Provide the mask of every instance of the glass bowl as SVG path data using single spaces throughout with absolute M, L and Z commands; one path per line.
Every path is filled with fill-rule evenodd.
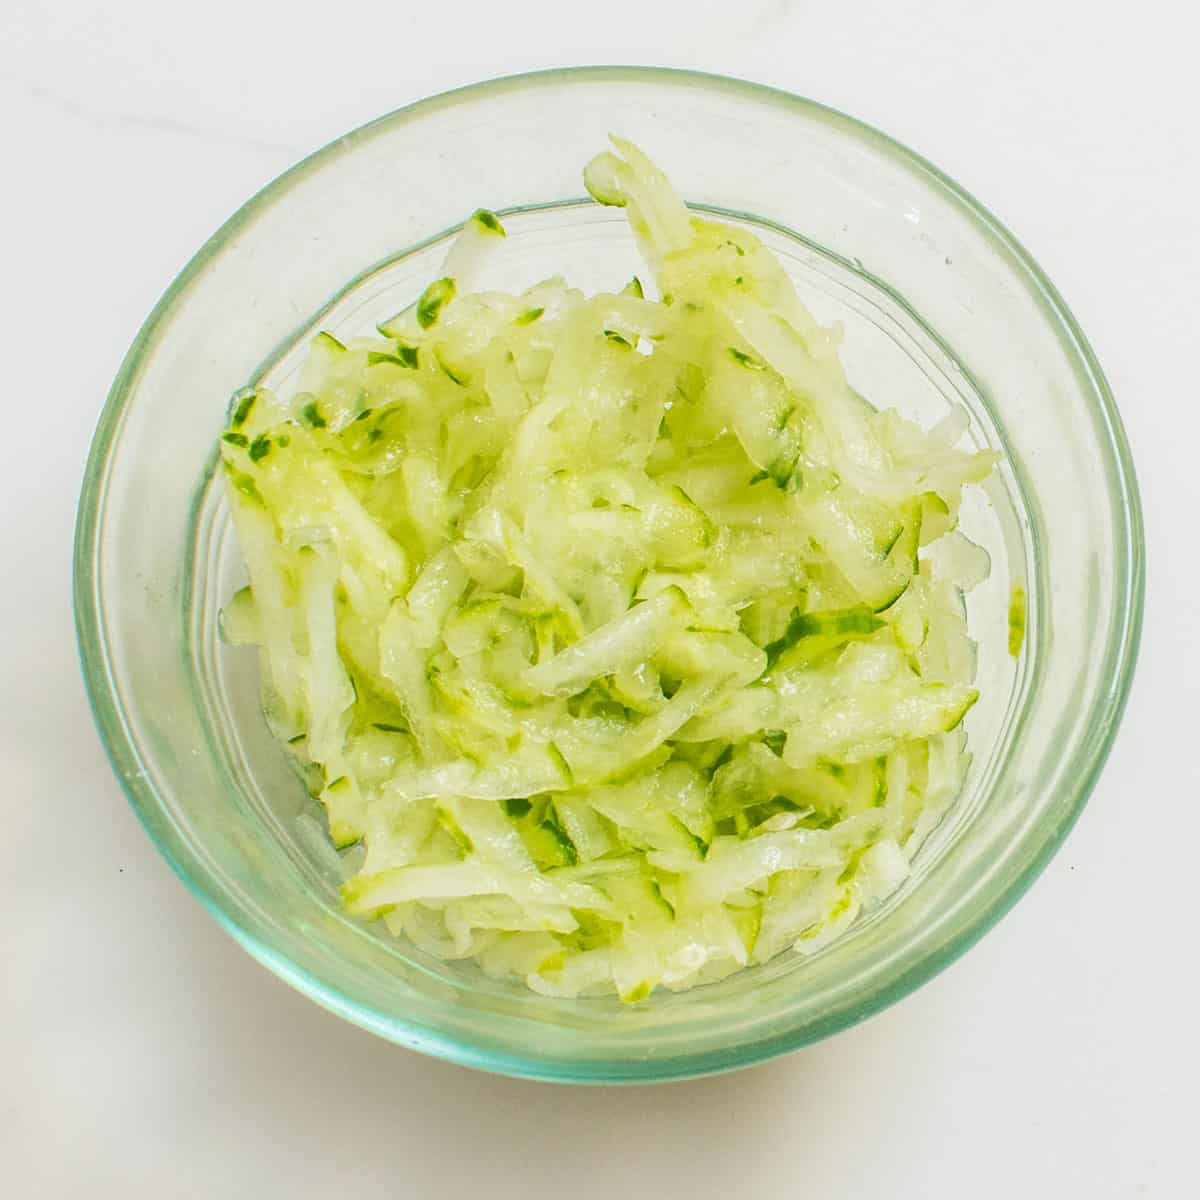
M 926 981 L 981 936 L 1031 884 L 1075 821 L 1108 752 L 1129 687 L 1142 611 L 1142 536 L 1135 480 L 1121 423 L 1095 357 L 1053 287 L 1007 231 L 966 193 L 920 157 L 871 128 L 805 99 L 734 80 L 677 71 L 589 68 L 500 79 L 428 99 L 356 130 L 294 167 L 251 200 L 196 255 L 158 303 L 126 357 L 99 422 L 81 494 L 75 562 L 76 614 L 83 666 L 100 732 L 135 810 L 170 865 L 224 927 L 262 963 L 328 1009 L 395 1042 L 461 1063 L 515 1075 L 572 1081 L 641 1081 L 682 1077 L 745 1065 L 811 1042 L 863 1019 Z M 311 830 L 312 803 L 270 737 L 258 707 L 256 659 L 217 640 L 217 609 L 242 578 L 213 464 L 229 394 L 252 381 L 288 390 L 308 336 L 320 325 L 340 335 L 360 333 L 411 301 L 430 278 L 454 229 L 480 204 L 503 214 L 509 237 L 483 285 L 515 288 L 560 271 L 584 289 L 620 287 L 636 267 L 623 216 L 584 199 L 580 169 L 613 130 L 642 144 L 696 208 L 753 226 L 781 258 L 819 319 L 843 321 L 849 377 L 865 396 L 929 424 L 957 403 L 971 414 L 966 441 L 1005 453 L 992 485 L 965 506 L 962 529 L 991 552 L 992 577 L 969 598 L 982 698 L 967 723 L 974 760 L 960 802 L 918 855 L 912 879 L 884 908 L 808 960 L 789 954 L 719 983 L 626 1006 L 610 999 L 552 1000 L 486 977 L 471 964 L 442 964 L 340 911 L 336 860 Z M 1007 652 L 1007 607 L 1013 586 L 1028 592 L 1027 637 L 1016 659 Z

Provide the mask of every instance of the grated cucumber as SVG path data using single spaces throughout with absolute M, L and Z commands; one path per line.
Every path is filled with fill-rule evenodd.
M 235 395 L 219 445 L 234 522 L 250 578 L 220 617 L 226 641 L 260 648 L 265 713 L 325 812 L 338 866 L 346 908 L 441 957 L 474 959 L 489 976 L 515 976 L 546 996 L 615 993 L 627 1003 L 716 979 L 789 949 L 811 955 L 905 883 L 913 856 L 956 796 L 969 761 L 961 722 L 978 696 L 962 595 L 988 575 L 988 556 L 956 530 L 963 489 L 987 477 L 996 455 L 960 448 L 967 417 L 957 411 L 930 432 L 856 394 L 838 358 L 839 330 L 821 327 L 801 304 L 784 269 L 747 230 L 693 216 L 652 161 L 616 138 L 584 171 L 593 198 L 622 208 L 658 284 L 660 301 L 635 277 L 617 293 L 587 297 L 552 278 L 518 296 L 477 290 L 486 258 L 505 251 L 507 232 L 493 212 L 476 210 L 418 301 L 364 338 L 318 334 L 289 405 L 260 388 Z M 1010 606 L 1010 652 L 1018 654 L 1024 627 L 1024 592 Z

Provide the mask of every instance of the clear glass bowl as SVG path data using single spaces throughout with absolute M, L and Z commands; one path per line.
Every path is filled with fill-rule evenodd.
M 975 941 L 1013 904 L 1053 854 L 1083 806 L 1112 741 L 1131 679 L 1142 606 L 1142 535 L 1134 473 L 1114 402 L 1086 341 L 1051 284 L 999 222 L 931 165 L 876 131 L 808 100 L 720 77 L 645 69 L 577 69 L 498 80 L 426 100 L 355 131 L 299 164 L 250 201 L 197 253 L 151 314 L 125 359 L 99 423 L 82 491 L 75 560 L 76 612 L 83 664 L 100 731 L 134 808 L 174 870 L 230 933 L 267 967 L 329 1009 L 393 1041 L 465 1064 L 523 1076 L 582 1081 L 669 1079 L 736 1067 L 800 1046 L 852 1024 L 918 987 Z M 614 130 L 644 145 L 696 207 L 751 224 L 782 258 L 817 316 L 845 323 L 848 372 L 861 393 L 928 423 L 959 403 L 970 412 L 969 441 L 1005 452 L 991 490 L 966 506 L 963 529 L 992 553 L 993 575 L 969 600 L 983 699 L 968 718 L 974 761 L 961 802 L 919 855 L 913 878 L 885 908 L 810 960 L 788 955 L 717 984 L 627 1007 L 611 1000 L 554 1001 L 485 977 L 472 965 L 439 963 L 339 911 L 334 864 L 296 818 L 312 805 L 269 736 L 258 708 L 254 655 L 225 648 L 215 636 L 217 609 L 242 576 L 220 490 L 213 485 L 214 447 L 229 394 L 252 381 L 288 389 L 306 338 L 319 325 L 342 335 L 363 332 L 413 299 L 430 276 L 453 229 L 479 204 L 502 212 L 510 237 L 485 284 L 518 287 L 560 270 L 582 288 L 618 288 L 636 267 L 623 216 L 582 199 L 581 167 Z M 1007 654 L 1007 603 L 1014 584 L 1028 590 L 1027 640 L 1016 661 Z

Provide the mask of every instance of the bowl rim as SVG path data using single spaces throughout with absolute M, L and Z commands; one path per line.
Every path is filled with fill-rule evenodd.
M 101 741 L 125 795 L 152 841 L 184 884 L 234 940 L 277 976 L 328 1010 L 393 1042 L 458 1064 L 522 1078 L 587 1083 L 664 1081 L 712 1074 L 757 1063 L 819 1040 L 872 1016 L 934 978 L 992 928 L 1034 883 L 1076 822 L 1106 761 L 1128 699 L 1141 635 L 1145 579 L 1143 518 L 1132 457 L 1114 398 L 1093 350 L 1060 294 L 1022 244 L 973 196 L 925 158 L 873 126 L 816 101 L 767 85 L 708 72 L 649 66 L 598 65 L 537 70 L 492 78 L 429 96 L 389 112 L 324 145 L 272 179 L 226 220 L 178 273 L 144 321 L 121 364 L 96 425 L 79 496 L 73 556 L 73 591 L 76 637 L 86 689 Z M 559 86 L 585 81 L 697 86 L 728 91 L 821 121 L 866 144 L 933 184 L 991 245 L 1016 263 L 1055 324 L 1061 346 L 1080 369 L 1099 415 L 1111 459 L 1109 481 L 1124 536 L 1117 543 L 1113 583 L 1119 624 L 1109 644 L 1086 739 L 1079 750 L 1068 817 L 1053 828 L 1013 882 L 956 937 L 912 963 L 855 1007 L 751 1043 L 653 1062 L 572 1062 L 483 1049 L 397 1015 L 363 1007 L 282 955 L 245 925 L 206 872 L 190 869 L 157 833 L 153 817 L 160 800 L 143 770 L 113 683 L 96 567 L 111 455 L 142 364 L 155 342 L 160 324 L 192 281 L 254 217 L 299 182 L 390 127 L 420 119 L 444 107 L 483 101 L 512 89 Z

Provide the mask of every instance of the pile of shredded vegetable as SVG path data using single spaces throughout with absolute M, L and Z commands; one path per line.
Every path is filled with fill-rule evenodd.
M 501 220 L 480 210 L 465 225 L 438 280 L 372 338 L 315 337 L 297 396 L 286 404 L 261 388 L 236 395 L 221 446 L 232 513 L 250 581 L 221 614 L 227 640 L 260 647 L 266 714 L 324 808 L 333 845 L 343 850 L 345 906 L 442 959 L 465 958 L 555 997 L 614 992 L 627 1001 L 712 980 L 791 948 L 810 954 L 902 884 L 916 849 L 959 792 L 967 761 L 961 720 L 977 696 L 962 593 L 987 575 L 987 555 L 955 530 L 963 487 L 986 477 L 996 456 L 958 448 L 967 417 L 957 412 L 929 432 L 856 394 L 838 358 L 839 329 L 817 325 L 778 262 L 748 230 L 694 216 L 638 148 L 618 139 L 584 173 L 599 203 L 623 206 L 657 286 L 654 300 L 635 277 L 620 293 L 586 296 L 554 277 L 518 295 L 471 290 L 481 262 L 506 248 Z

